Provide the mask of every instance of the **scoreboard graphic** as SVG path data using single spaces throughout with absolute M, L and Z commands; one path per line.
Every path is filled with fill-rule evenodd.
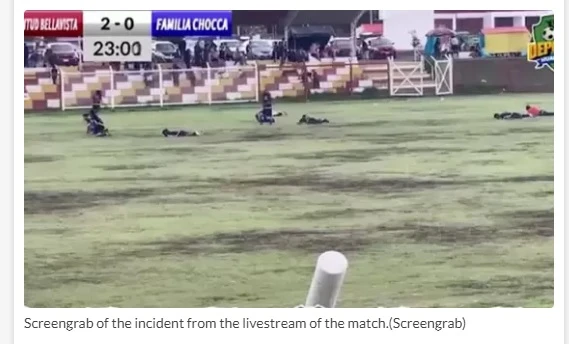
M 81 38 L 83 58 L 85 62 L 147 62 L 152 60 L 152 45 L 153 37 L 168 37 L 207 36 L 211 37 L 226 36 L 232 36 L 232 11 L 26 11 L 24 15 L 25 37 L 58 37 Z

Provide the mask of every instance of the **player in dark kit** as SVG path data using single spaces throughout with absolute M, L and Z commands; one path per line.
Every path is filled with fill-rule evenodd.
M 504 120 L 518 119 L 529 118 L 530 116 L 526 114 L 522 114 L 517 112 L 503 112 L 501 113 L 495 113 L 494 116 L 495 119 Z
M 109 131 L 105 126 L 103 121 L 98 114 L 100 110 L 101 106 L 102 98 L 102 91 L 97 89 L 92 96 L 92 106 L 90 110 L 87 114 L 83 114 L 83 118 L 87 125 L 87 133 L 97 136 L 109 136 Z
M 275 120 L 273 116 L 272 103 L 272 97 L 269 91 L 265 91 L 264 93 L 263 91 L 262 102 L 262 110 L 258 113 L 255 116 L 257 121 L 261 124 L 267 123 L 271 124 L 275 123 Z
M 197 131 L 176 130 L 170 130 L 166 128 L 162 131 L 162 135 L 165 137 L 181 137 L 196 136 L 200 136 L 201 134 Z
M 109 136 L 110 134 L 108 129 L 104 125 L 102 121 L 98 115 L 94 114 L 90 112 L 83 114 L 83 119 L 87 124 L 87 128 L 86 133 L 91 135 L 98 136 Z
M 526 113 L 511 112 L 495 113 L 494 116 L 495 119 L 508 120 L 517 119 L 534 118 L 541 117 L 554 116 L 554 113 L 540 109 L 539 107 L 530 105 L 526 105 L 525 109 Z
M 310 116 L 306 114 L 304 114 L 298 122 L 297 124 L 308 124 L 306 125 L 322 124 L 329 123 L 329 120 L 325 118 L 315 118 Z

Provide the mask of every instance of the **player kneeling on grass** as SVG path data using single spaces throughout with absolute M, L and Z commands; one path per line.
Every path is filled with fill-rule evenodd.
M 306 114 L 304 114 L 298 122 L 297 124 L 306 124 L 310 125 L 319 124 L 329 123 L 329 120 L 325 118 L 315 118 L 310 116 Z
M 83 120 L 87 123 L 87 127 L 86 134 L 100 137 L 109 136 L 110 134 L 109 130 L 105 126 L 102 120 L 95 111 L 90 111 L 89 113 L 83 114 Z
M 196 136 L 200 136 L 201 134 L 197 131 L 176 130 L 170 130 L 166 128 L 162 131 L 162 135 L 165 137 L 181 137 Z
M 259 124 L 263 124 L 267 123 L 272 125 L 275 121 L 273 114 L 272 105 L 272 97 L 270 93 L 271 92 L 266 91 L 263 93 L 262 106 L 262 110 L 258 112 L 255 116 L 255 117 Z
M 509 120 L 516 119 L 533 118 L 545 116 L 554 116 L 554 113 L 539 109 L 537 106 L 526 105 L 525 110 L 526 108 L 526 113 L 509 112 L 497 113 L 494 114 L 494 118 L 497 119 Z

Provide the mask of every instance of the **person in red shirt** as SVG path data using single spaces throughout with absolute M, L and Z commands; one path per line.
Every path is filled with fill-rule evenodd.
M 525 113 L 509 112 L 495 113 L 494 116 L 495 119 L 504 120 L 523 119 L 528 118 L 532 118 L 544 116 L 553 116 L 555 113 L 542 110 L 539 107 L 530 105 L 526 105 L 525 109 L 526 111 Z
M 541 110 L 536 106 L 534 106 L 526 105 L 526 113 L 531 117 L 536 117 L 540 116 L 541 112 Z
M 550 112 L 542 110 L 538 107 L 534 105 L 526 105 L 526 111 L 530 118 L 531 117 L 548 116 L 552 116 L 555 114 L 552 112 Z

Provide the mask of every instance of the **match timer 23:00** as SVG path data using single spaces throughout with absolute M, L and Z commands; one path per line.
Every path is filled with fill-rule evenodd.
M 84 11 L 83 53 L 85 61 L 100 62 L 147 62 L 152 60 L 152 45 L 151 28 L 152 22 L 151 13 L 147 11 Z

